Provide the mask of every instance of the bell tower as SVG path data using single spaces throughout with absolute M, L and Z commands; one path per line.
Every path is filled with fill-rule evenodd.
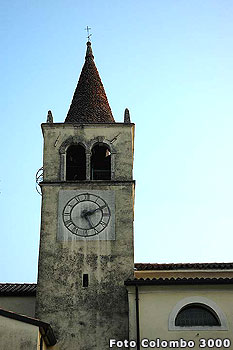
M 63 123 L 54 123 L 50 112 L 46 123 L 42 124 L 44 143 L 42 196 L 41 228 L 36 313 L 38 318 L 51 324 L 58 340 L 57 349 L 68 350 L 104 350 L 109 348 L 109 339 L 128 339 L 128 303 L 124 281 L 133 276 L 134 262 L 133 233 L 134 201 L 133 159 L 134 141 L 134 124 L 130 123 L 129 112 L 125 112 L 124 123 L 115 122 L 99 74 L 95 65 L 91 45 L 88 40 L 85 60 L 67 117 Z

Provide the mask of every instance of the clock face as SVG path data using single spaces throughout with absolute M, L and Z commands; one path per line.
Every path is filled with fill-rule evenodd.
M 106 229 L 109 223 L 111 215 L 110 209 L 107 203 L 104 199 L 99 196 L 92 193 L 81 193 L 71 198 L 65 205 L 62 214 L 62 218 L 64 226 L 73 234 L 77 236 L 84 237 L 89 237 L 97 235 L 101 232 Z

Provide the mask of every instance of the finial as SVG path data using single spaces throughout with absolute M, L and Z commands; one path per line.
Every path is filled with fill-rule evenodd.
M 51 110 L 49 110 L 47 116 L 47 123 L 53 123 L 53 116 Z
M 91 28 L 87 26 L 85 29 L 86 30 L 88 35 L 87 36 L 88 42 L 90 42 L 90 38 L 92 34 L 90 32 Z
M 65 122 L 66 123 L 114 123 L 115 121 L 113 117 L 103 85 L 94 61 L 94 57 L 92 51 L 91 43 L 89 40 L 86 44 L 86 53 L 85 62 L 82 69 L 73 97 Z M 86 28 L 89 30 L 89 27 Z
M 86 59 L 90 59 L 88 58 L 93 59 L 94 59 L 94 56 L 92 51 L 91 42 L 89 41 L 88 40 L 86 44 L 87 46 L 86 55 Z
M 130 109 L 126 108 L 124 114 L 124 123 L 131 123 L 130 119 L 130 115 L 129 110 Z

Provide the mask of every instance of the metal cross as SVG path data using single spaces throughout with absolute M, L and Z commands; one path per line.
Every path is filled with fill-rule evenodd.
M 90 43 L 90 38 L 92 34 L 90 34 L 89 30 L 90 32 L 91 28 L 87 26 L 85 29 L 86 30 L 88 35 L 87 38 Z

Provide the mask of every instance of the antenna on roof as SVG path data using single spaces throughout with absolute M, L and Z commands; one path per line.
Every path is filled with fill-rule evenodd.
M 91 28 L 87 26 L 85 29 L 86 30 L 88 35 L 87 36 L 88 42 L 90 42 L 90 38 L 92 34 L 90 32 Z

